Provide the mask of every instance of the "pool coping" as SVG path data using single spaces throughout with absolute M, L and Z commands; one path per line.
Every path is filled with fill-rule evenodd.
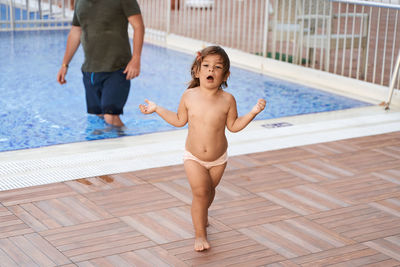
M 182 157 L 187 129 L 101 140 L 50 146 L 46 147 L 4 152 L 0 153 L 0 191 L 90 177 L 175 165 L 182 163 Z M 229 144 L 228 152 L 229 156 L 233 156 L 280 149 L 357 137 L 400 131 L 400 109 L 385 111 L 381 106 L 370 106 L 366 107 L 273 119 L 253 121 L 242 131 L 238 133 L 226 132 Z

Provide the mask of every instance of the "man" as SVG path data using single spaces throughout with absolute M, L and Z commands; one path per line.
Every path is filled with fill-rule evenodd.
M 65 77 L 68 70 L 68 66 L 81 42 L 86 57 L 82 66 L 83 80 L 86 94 L 87 112 L 93 114 L 104 117 L 105 122 L 113 126 L 120 127 L 125 126 L 120 118 L 130 90 L 130 80 L 138 76 L 140 72 L 140 64 L 144 33 L 144 26 L 139 5 L 136 0 L 76 0 L 75 5 L 72 26 L 68 36 L 67 43 L 62 65 L 57 75 L 57 81 L 61 84 L 66 83 Z M 131 50 L 128 34 L 128 23 L 132 25 L 134 31 L 133 44 L 133 54 Z

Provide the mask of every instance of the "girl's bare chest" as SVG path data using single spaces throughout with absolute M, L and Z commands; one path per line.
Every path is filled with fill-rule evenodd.
M 221 101 L 202 101 L 198 100 L 200 101 L 194 101 L 188 110 L 189 116 L 192 116 L 206 118 L 212 118 L 223 117 L 227 115 L 228 109 L 229 107 L 226 105 Z

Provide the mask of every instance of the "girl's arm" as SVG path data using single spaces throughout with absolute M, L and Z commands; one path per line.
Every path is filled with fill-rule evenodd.
M 179 104 L 178 111 L 179 112 L 174 112 L 157 105 L 157 104 L 153 102 L 146 99 L 144 100 L 147 104 L 147 106 L 143 104 L 140 104 L 139 107 L 142 113 L 145 114 L 150 114 L 154 112 L 155 112 L 163 119 L 170 124 L 176 127 L 182 127 L 187 124 L 188 117 L 187 110 L 185 104 L 184 95 L 183 95 Z
M 256 116 L 259 113 L 265 108 L 266 102 L 264 99 L 259 99 L 257 103 L 248 114 L 238 117 L 237 112 L 237 107 L 236 102 L 234 97 L 232 96 L 227 118 L 227 127 L 229 131 L 233 132 L 237 132 L 245 128 Z

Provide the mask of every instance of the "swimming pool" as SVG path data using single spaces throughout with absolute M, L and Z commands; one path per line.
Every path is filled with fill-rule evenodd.
M 107 128 L 103 121 L 95 116 L 86 114 L 85 100 L 80 69 L 83 59 L 83 54 L 80 48 L 71 63 L 67 77 L 67 84 L 62 86 L 55 81 L 64 52 L 68 31 L 34 31 L 32 32 L 0 32 L 0 106 L 0 151 L 34 148 L 58 144 L 118 137 L 126 135 L 135 135 L 172 130 L 177 128 L 171 126 L 155 115 L 142 115 L 137 107 L 146 97 L 170 109 L 176 110 L 181 96 L 190 78 L 189 70 L 194 56 L 145 43 L 143 49 L 141 74 L 139 78 L 132 80 L 131 92 L 122 117 L 128 129 L 123 132 Z M 228 82 L 229 87 L 225 89 L 235 95 L 237 101 L 239 115 L 246 113 L 260 97 L 268 99 L 267 109 L 257 116 L 257 120 L 283 117 L 311 113 L 338 110 L 371 105 L 366 103 L 245 70 L 233 67 Z

